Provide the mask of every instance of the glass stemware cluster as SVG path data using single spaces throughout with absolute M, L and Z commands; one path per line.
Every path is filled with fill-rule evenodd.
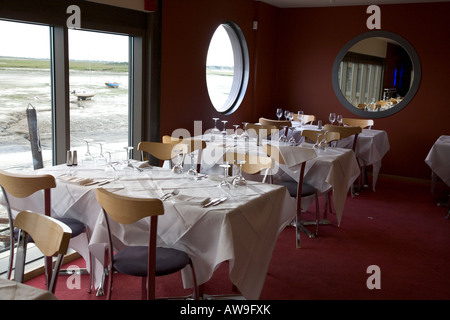
M 336 113 L 333 113 L 333 112 L 329 114 L 329 120 L 332 125 L 333 125 L 335 121 L 337 121 L 339 126 L 341 126 L 343 121 L 343 116 L 340 114 L 336 115 Z
M 229 171 L 232 165 L 228 162 L 225 162 L 219 166 L 224 169 L 222 181 L 220 182 L 219 187 L 220 188 L 231 195 L 234 196 L 241 194 L 245 194 L 247 186 L 247 182 L 242 173 L 242 165 L 247 162 L 244 160 L 235 160 L 235 163 L 238 167 L 238 172 L 233 178 L 232 176 L 231 183 L 228 178 L 229 176 Z

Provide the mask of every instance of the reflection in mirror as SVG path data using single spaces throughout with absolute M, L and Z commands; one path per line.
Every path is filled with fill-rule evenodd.
M 399 111 L 411 100 L 417 90 L 420 79 L 420 63 L 417 55 L 409 43 L 397 35 L 384 31 L 371 31 L 363 34 L 350 41 L 341 51 L 337 58 L 333 67 L 333 86 L 336 94 L 345 107 L 354 113 L 364 117 L 378 118 L 387 116 Z

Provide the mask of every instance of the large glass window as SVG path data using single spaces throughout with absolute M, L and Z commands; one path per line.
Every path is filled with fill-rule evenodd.
M 338 74 L 338 82 L 340 85 L 341 90 L 346 99 L 355 106 L 362 104 L 372 103 L 381 99 L 381 89 L 380 84 L 382 80 L 383 68 L 382 63 L 370 61 L 364 61 L 360 59 L 348 59 L 344 58 L 339 67 Z M 366 58 L 365 60 L 370 60 Z
M 235 111 L 239 106 L 245 94 L 248 82 L 249 64 L 248 51 L 244 37 L 238 26 L 230 22 L 220 25 L 216 30 L 212 37 L 208 51 L 206 65 L 206 79 L 208 92 L 212 103 L 216 110 L 225 114 L 229 114 Z
M 42 150 L 42 157 L 45 164 L 52 165 L 52 114 L 51 89 L 50 34 L 48 26 L 14 22 L 0 20 L 0 150 L 0 169 L 13 170 L 33 169 L 33 165 L 26 110 L 33 107 L 36 111 L 40 136 L 40 143 Z
M 70 80 L 70 141 L 71 149 L 78 150 L 81 161 L 93 158 L 85 156 L 89 143 L 89 151 L 93 157 L 94 161 L 102 154 L 108 158 L 110 153 L 113 158 L 124 159 L 126 155 L 123 148 L 128 146 L 129 118 L 129 92 L 128 88 L 129 78 L 129 37 L 121 35 L 78 30 L 69 30 L 69 58 Z

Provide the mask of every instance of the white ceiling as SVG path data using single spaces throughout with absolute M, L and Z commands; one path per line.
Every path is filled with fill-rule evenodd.
M 339 6 L 343 6 L 360 5 L 367 6 L 371 5 L 392 4 L 417 3 L 444 2 L 449 2 L 450 0 L 257 0 L 259 1 L 267 3 L 277 7 L 283 8 L 306 7 L 316 7 Z

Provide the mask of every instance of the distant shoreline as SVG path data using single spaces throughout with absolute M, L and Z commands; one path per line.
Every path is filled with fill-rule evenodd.
M 69 69 L 73 70 L 88 71 L 117 72 L 116 73 L 128 73 L 128 62 L 120 62 L 98 61 L 71 60 L 69 64 Z M 0 57 L 0 70 L 5 69 L 50 69 L 50 59 L 21 58 L 15 57 Z

